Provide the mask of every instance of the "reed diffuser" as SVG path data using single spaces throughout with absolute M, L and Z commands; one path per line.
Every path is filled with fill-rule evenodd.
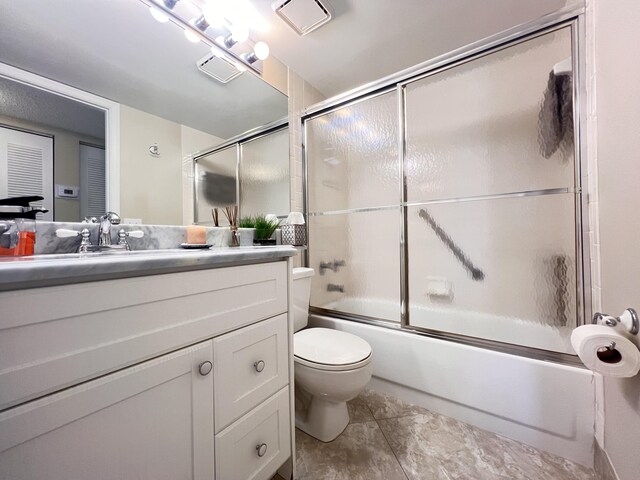
M 225 207 L 224 213 L 226 217 L 230 227 L 231 232 L 231 236 L 230 247 L 240 247 L 240 242 L 238 236 L 238 207 L 239 206 L 235 205 L 230 207 Z

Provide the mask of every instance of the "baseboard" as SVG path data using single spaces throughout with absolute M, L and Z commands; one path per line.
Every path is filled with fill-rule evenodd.
M 598 442 L 594 440 L 594 469 L 599 480 L 620 480 L 616 473 L 607 454 L 600 446 Z

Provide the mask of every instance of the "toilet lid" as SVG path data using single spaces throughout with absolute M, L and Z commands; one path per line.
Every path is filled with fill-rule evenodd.
M 371 347 L 365 340 L 347 332 L 323 328 L 308 328 L 295 333 L 294 338 L 294 355 L 299 358 L 318 364 L 333 365 L 346 365 L 360 362 L 367 358 L 371 355 Z

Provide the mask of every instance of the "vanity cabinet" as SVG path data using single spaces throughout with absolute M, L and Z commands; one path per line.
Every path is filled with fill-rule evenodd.
M 1 316 L 0 326 L 0 401 L 5 408 L 0 413 L 0 480 L 115 479 L 267 480 L 293 455 L 292 408 L 292 328 L 288 313 L 289 260 L 275 262 L 0 293 L 0 303 L 8 314 L 22 312 L 23 316 Z

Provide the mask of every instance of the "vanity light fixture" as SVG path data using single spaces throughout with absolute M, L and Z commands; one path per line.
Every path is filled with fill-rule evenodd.
M 190 41 L 196 43 L 201 41 L 210 46 L 217 56 L 222 57 L 230 64 L 243 67 L 240 71 L 249 70 L 258 76 L 262 76 L 262 65 L 259 61 L 267 58 L 269 54 L 269 48 L 265 42 L 257 42 L 253 48 L 247 42 L 249 35 L 248 21 L 254 23 L 255 17 L 250 9 L 242 9 L 240 3 L 247 0 L 139 0 L 150 7 L 153 17 L 162 23 L 166 22 L 165 17 L 184 29 L 185 37 Z M 247 15 L 238 15 L 243 12 Z
M 184 31 L 185 38 L 189 41 L 193 43 L 199 43 L 200 41 L 200 37 L 190 29 L 185 28 Z
M 148 8 L 150 8 L 150 12 L 153 18 L 157 21 L 161 23 L 167 23 L 169 20 L 168 16 L 166 15 L 160 10 L 156 7 L 152 6 Z
M 245 54 L 243 57 L 247 63 L 252 64 L 259 60 L 263 60 L 268 58 L 270 51 L 268 45 L 264 42 L 257 42 L 254 47 L 254 51 L 249 54 Z
M 207 30 L 208 29 L 210 25 L 207 20 L 204 14 L 201 14 L 198 18 L 194 20 L 192 24 L 199 30 L 203 32 Z

